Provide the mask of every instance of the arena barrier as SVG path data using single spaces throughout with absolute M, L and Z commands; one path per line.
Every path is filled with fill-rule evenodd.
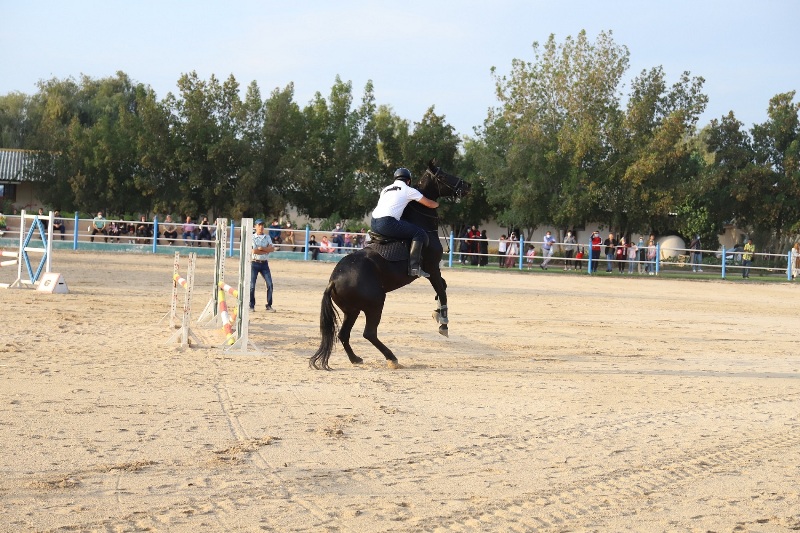
M 53 224 L 53 212 L 51 211 L 47 217 L 41 217 L 37 214 L 29 215 L 23 210 L 20 217 L 19 245 L 16 252 L 2 251 L 2 257 L 15 257 L 17 259 L 0 261 L 0 267 L 17 266 L 17 277 L 12 283 L 0 283 L 0 288 L 31 288 L 38 282 L 42 273 L 51 273 L 52 238 Z M 36 270 L 32 268 L 29 253 L 35 253 L 43 255 Z M 30 242 L 37 230 L 42 242 L 41 246 L 30 246 Z M 48 222 L 46 232 L 42 223 L 43 219 Z M 26 223 L 29 219 L 31 221 L 26 232 Z
M 175 258 L 173 274 L 173 287 L 171 303 L 171 309 L 165 317 L 169 316 L 170 320 L 170 326 L 179 328 L 170 338 L 167 342 L 167 344 L 179 343 L 181 348 L 185 348 L 193 343 L 197 345 L 202 344 L 197 337 L 191 330 L 190 324 L 191 320 L 191 299 L 194 282 L 196 260 L 197 254 L 193 252 L 189 253 L 189 259 L 186 278 L 179 275 L 180 252 L 175 252 Z M 184 288 L 184 299 L 183 310 L 179 326 L 177 322 L 177 313 L 178 287 Z

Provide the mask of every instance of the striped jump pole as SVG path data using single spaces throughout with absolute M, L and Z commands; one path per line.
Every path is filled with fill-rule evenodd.
M 173 293 L 175 296 L 172 301 L 173 309 L 176 309 L 177 299 L 176 293 L 178 285 L 184 289 L 184 301 L 181 322 L 179 328 L 170 338 L 167 342 L 167 344 L 179 343 L 181 348 L 186 348 L 193 343 L 200 345 L 200 341 L 190 328 L 191 316 L 191 298 L 194 281 L 196 261 L 197 254 L 194 251 L 189 254 L 189 260 L 186 278 L 181 277 L 176 270 L 173 274 Z M 176 252 L 176 265 L 179 261 L 179 252 Z
M 223 218 L 216 219 L 214 266 L 214 277 L 211 297 L 198 318 L 197 323 L 205 327 L 221 327 L 223 322 L 219 314 L 219 305 L 220 301 L 218 289 L 219 283 L 224 282 L 225 258 L 227 249 L 228 235 L 228 228 L 227 219 Z

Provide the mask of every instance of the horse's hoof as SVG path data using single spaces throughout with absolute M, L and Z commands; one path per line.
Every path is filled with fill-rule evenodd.
M 363 359 L 360 358 L 349 361 L 354 365 L 359 365 L 363 364 Z
M 442 324 L 439 328 L 439 333 L 444 336 L 447 337 L 449 337 L 449 332 L 448 327 L 446 324 Z
M 395 370 L 405 368 L 399 363 L 400 362 L 388 360 L 387 363 L 388 368 Z

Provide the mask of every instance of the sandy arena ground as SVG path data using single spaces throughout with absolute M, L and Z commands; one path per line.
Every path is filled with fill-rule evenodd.
M 363 318 L 356 325 L 354 347 L 366 364 L 354 368 L 340 348 L 331 356 L 332 372 L 310 370 L 306 361 L 318 345 L 319 304 L 332 264 L 272 261 L 277 314 L 265 314 L 262 287 L 249 335 L 265 352 L 260 355 L 229 355 L 220 350 L 221 330 L 195 330 L 209 346 L 180 351 L 165 343 L 172 332 L 158 321 L 168 311 L 173 257 L 57 252 L 53 270 L 64 274 L 71 294 L 51 295 L 29 290 L 0 290 L 3 324 L 0 345 L 0 531 L 343 531 L 783 531 L 800 529 L 800 353 L 797 284 L 710 281 L 462 270 L 446 271 L 450 298 L 450 339 L 440 336 L 430 314 L 434 306 L 431 286 L 421 281 L 389 295 L 379 333 L 406 369 L 391 371 L 378 351 L 360 336 Z M 213 259 L 199 258 L 192 313 L 197 316 L 211 295 Z

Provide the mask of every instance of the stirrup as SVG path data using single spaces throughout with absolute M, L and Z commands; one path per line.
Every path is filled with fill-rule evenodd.
M 418 277 L 429 278 L 430 274 L 422 270 L 422 268 L 419 268 L 415 269 L 410 269 L 409 271 L 409 275 L 413 277 Z

